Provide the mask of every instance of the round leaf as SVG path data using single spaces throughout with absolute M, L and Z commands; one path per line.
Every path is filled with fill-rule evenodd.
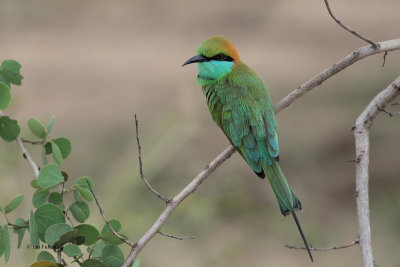
M 118 246 L 114 245 L 108 245 L 104 247 L 102 251 L 102 256 L 101 256 L 103 260 L 110 256 L 114 256 L 115 257 L 121 261 L 125 260 L 124 259 L 124 256 L 122 251 Z
M 62 137 L 54 139 L 51 141 L 58 145 L 60 151 L 62 155 L 62 158 L 65 159 L 69 156 L 70 153 L 72 148 L 70 140 L 64 137 Z
M 11 212 L 17 208 L 20 205 L 24 198 L 24 195 L 20 194 L 19 194 L 5 206 L 4 210 L 6 214 L 10 213 Z
M 78 230 L 78 236 L 82 236 L 85 238 L 84 245 L 90 245 L 95 243 L 99 236 L 99 232 L 98 231 L 94 226 L 87 224 L 82 224 L 75 227 L 73 228 Z
M 19 136 L 20 132 L 20 128 L 17 121 L 15 120 L 10 119 L 8 116 L 1 116 L 0 119 L 0 136 L 1 136 L 3 140 L 8 141 L 8 142 L 13 141 Z
M 77 221 L 82 223 L 83 222 L 87 219 L 87 217 L 81 208 L 74 202 L 69 208 L 73 216 Z
M 0 74 L 3 76 L 10 82 L 17 85 L 21 85 L 21 81 L 24 77 L 20 74 L 21 64 L 14 60 L 5 60 L 1 63 L 3 64 L 0 67 Z
M 103 249 L 107 244 L 106 242 L 102 240 L 98 240 L 92 247 L 91 245 L 92 250 L 91 254 L 93 258 L 101 258 L 101 254 Z M 89 250 L 89 247 L 88 248 Z
M 123 260 L 121 260 L 114 256 L 109 256 L 109 257 L 102 259 L 109 267 L 121 267 L 123 263 Z
M 82 197 L 88 201 L 92 201 L 93 200 L 93 196 L 90 190 L 79 185 L 77 185 L 77 189 L 82 196 Z
M 47 129 L 47 134 L 50 134 L 51 131 L 55 120 L 55 116 L 52 116 L 48 124 Z
M 86 176 L 84 176 L 79 178 L 78 178 L 76 182 L 75 183 L 76 186 L 81 186 L 83 188 L 89 189 L 88 183 L 86 182 L 89 182 L 91 188 L 93 189 L 94 185 L 93 180 L 90 178 Z
M 67 256 L 72 257 L 77 257 L 81 255 L 82 255 L 82 253 L 80 249 L 77 245 L 73 244 L 66 244 L 68 245 L 64 246 L 63 251 Z
M 64 182 L 64 179 L 61 173 L 56 164 L 48 164 L 40 170 L 38 178 L 37 185 L 41 187 L 42 188 L 49 188 Z
M 4 251 L 4 240 L 3 229 L 1 225 L 0 226 L 0 258 L 3 255 Z
M 52 254 L 46 251 L 42 251 L 38 254 L 37 259 L 37 261 L 43 261 L 54 262 L 55 264 L 56 260 Z
M 32 202 L 34 207 L 36 208 L 43 204 L 47 202 L 49 197 L 49 190 L 47 189 L 40 189 L 35 191 L 32 197 Z
M 64 234 L 60 237 L 59 241 L 55 242 L 54 245 L 55 248 L 59 248 L 65 244 L 69 242 L 75 242 L 75 241 L 78 236 L 78 230 L 74 229 L 74 230 L 68 232 Z
M 58 267 L 58 265 L 56 263 L 48 261 L 39 261 L 34 263 L 29 267 Z
M 45 129 L 43 124 L 38 120 L 34 118 L 32 118 L 28 120 L 28 126 L 32 133 L 37 137 L 43 139 L 46 137 L 47 133 L 46 129 Z
M 82 265 L 82 267 L 108 267 L 108 265 L 101 261 L 97 259 L 89 259 L 85 261 L 84 261 Z
M 60 150 L 56 143 L 52 141 L 51 144 L 53 155 L 53 157 L 56 163 L 60 166 L 61 166 L 63 162 L 63 158 Z
M 32 179 L 30 185 L 35 189 L 37 189 L 41 187 L 37 186 L 37 179 L 33 179 L 33 181 Z
M 114 245 L 118 245 L 123 243 L 124 242 L 117 237 L 111 232 L 107 232 L 100 235 L 100 238 Z M 120 233 L 117 233 L 121 236 L 127 240 L 128 238 L 124 235 Z
M 34 215 L 32 211 L 30 211 L 29 224 L 30 240 L 33 245 L 38 246 L 39 246 L 39 235 L 36 220 Z
M 51 226 L 55 224 L 61 223 L 65 223 L 65 217 L 63 211 L 55 205 L 50 203 L 45 203 L 38 207 L 34 215 L 35 217 L 38 229 L 39 237 L 42 241 L 45 241 L 45 233 L 47 229 Z
M 45 233 L 45 241 L 48 245 L 53 246 L 55 242 L 59 241 L 60 237 L 64 234 L 72 230 L 72 228 L 70 225 L 63 223 L 57 223 L 59 224 L 50 225 L 52 226 L 48 227 Z
M 140 263 L 140 259 L 136 259 L 132 265 L 130 266 L 133 267 L 139 267 Z
M 121 228 L 121 224 L 118 220 L 114 219 L 111 219 L 109 222 L 114 231 L 118 232 L 118 230 L 119 232 Z M 101 234 L 103 234 L 107 232 L 111 232 L 111 231 L 107 224 L 106 223 L 102 229 Z
M 49 201 L 51 203 L 57 205 L 61 204 L 63 201 L 63 199 L 60 193 L 56 192 L 52 192 L 51 194 L 50 192 Z
M 9 86 L 2 82 L 0 82 L 0 109 L 6 109 L 9 105 L 11 101 L 11 92 Z

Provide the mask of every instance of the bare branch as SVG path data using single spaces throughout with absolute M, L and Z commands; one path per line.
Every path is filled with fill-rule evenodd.
M 275 106 L 275 113 L 278 113 L 287 107 L 299 98 L 329 78 L 356 62 L 368 56 L 387 51 L 391 51 L 400 49 L 400 38 L 391 40 L 380 42 L 377 49 L 373 49 L 370 45 L 359 48 L 338 62 L 324 70 L 319 74 L 297 88 L 288 95 L 279 101 Z M 201 183 L 216 169 L 236 151 L 232 145 L 230 145 L 200 173 L 177 195 L 167 203 L 167 206 L 150 228 L 139 240 L 133 248 L 122 266 L 123 267 L 129 267 L 134 261 L 139 253 L 161 228 L 175 208 L 189 195 L 194 192 Z
M 335 21 L 338 24 L 344 29 L 352 34 L 365 41 L 369 43 L 373 46 L 374 49 L 377 49 L 379 46 L 379 44 L 369 39 L 364 37 L 358 33 L 354 30 L 351 29 L 345 25 L 339 20 L 336 18 L 331 9 L 329 5 L 328 0 L 324 0 L 325 4 L 330 15 Z
M 18 137 L 16 140 L 19 145 L 21 150 L 22 150 L 24 158 L 27 159 L 27 160 L 31 166 L 33 170 L 35 177 L 38 178 L 39 172 L 40 170 L 38 166 L 34 161 L 30 155 L 30 154 L 24 146 L 23 141 L 21 137 Z M 0 109 L 0 116 L 4 116 L 4 114 Z
M 136 114 L 135 115 L 135 120 L 136 132 L 136 136 L 138 148 L 138 154 L 139 164 L 140 176 L 143 181 L 150 191 L 167 204 L 171 201 L 170 200 L 166 198 L 160 193 L 152 187 L 144 175 L 143 171 L 141 153 L 141 147 L 139 138 L 138 127 L 138 122 Z
M 359 240 L 354 240 L 354 241 L 348 244 L 344 245 L 336 246 L 325 248 L 320 248 L 314 247 L 310 245 L 310 250 L 315 251 L 325 251 L 341 249 L 347 248 L 353 246 L 357 244 L 359 244 Z M 286 245 L 284 246 L 290 249 L 306 249 L 306 247 L 300 246 L 290 245 Z
M 194 239 L 194 236 L 184 236 L 180 237 L 168 234 L 166 234 L 160 231 L 158 231 L 158 235 L 159 234 L 163 236 L 179 240 L 192 239 Z
M 378 43 L 379 48 L 375 49 L 368 45 L 360 48 L 354 51 L 336 63 L 326 69 L 319 74 L 303 84 L 290 93 L 290 94 L 281 100 L 275 105 L 276 114 L 282 110 L 287 107 L 297 99 L 315 87 L 319 85 L 329 78 L 353 64 L 358 61 L 364 58 L 378 53 L 382 53 L 387 51 L 391 51 L 400 49 L 400 38 L 381 42 Z
M 359 237 L 363 266 L 366 267 L 374 267 L 374 262 L 372 252 L 369 207 L 369 195 L 368 191 L 369 173 L 369 129 L 371 128 L 373 121 L 379 113 L 381 109 L 385 107 L 398 96 L 400 95 L 400 75 L 393 83 L 376 95 L 356 120 L 353 128 L 353 132 L 355 140 L 356 152 L 356 158 L 361 160 L 356 164 L 356 197 L 359 228 Z
M 99 211 L 103 218 L 106 224 L 113 234 L 115 236 L 125 243 L 132 247 L 132 248 L 136 245 L 134 244 L 133 244 L 117 233 L 112 227 L 110 223 L 106 218 L 103 210 L 100 205 L 96 196 L 88 180 L 86 180 L 87 183 L 89 187 L 89 189 L 92 194 L 99 209 Z
M 386 62 L 386 57 L 388 53 L 387 51 L 386 51 L 383 56 L 383 62 L 381 67 L 383 68 Z

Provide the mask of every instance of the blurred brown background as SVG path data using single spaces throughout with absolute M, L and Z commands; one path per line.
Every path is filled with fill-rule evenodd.
M 22 63 L 23 86 L 13 88 L 13 101 L 6 113 L 20 121 L 23 137 L 30 137 L 25 123 L 32 116 L 46 123 L 53 114 L 56 118 L 52 137 L 67 136 L 72 140 L 73 150 L 64 167 L 72 179 L 87 175 L 94 179 L 97 193 L 108 218 L 118 218 L 122 223 L 124 232 L 133 240 L 139 238 L 159 215 L 164 205 L 145 188 L 138 175 L 133 113 L 139 116 L 145 173 L 155 188 L 168 196 L 175 194 L 229 144 L 212 121 L 200 89 L 195 84 L 196 69 L 194 65 L 182 69 L 181 64 L 195 53 L 197 46 L 205 39 L 215 35 L 225 35 L 235 44 L 243 61 L 256 70 L 269 86 L 274 103 L 304 82 L 365 43 L 341 29 L 329 16 L 322 1 L 192 1 L 164 1 L 160 0 L 132 1 L 36 1 L 2 0 L 0 4 L 0 42 L 1 60 L 12 58 Z M 354 165 L 345 161 L 354 158 L 354 143 L 350 129 L 354 120 L 373 97 L 400 74 L 400 52 L 390 52 L 382 69 L 382 55 L 369 57 L 333 77 L 279 114 L 281 165 L 293 189 L 302 201 L 305 210 L 299 216 L 307 236 L 313 246 L 325 247 L 349 243 L 357 238 L 357 222 L 354 196 Z M 288 250 L 284 244 L 303 244 L 292 219 L 282 217 L 269 185 L 257 178 L 236 153 L 175 211 L 163 228 L 163 232 L 179 235 L 195 235 L 195 240 L 178 241 L 157 235 L 140 254 L 143 267 L 164 266 L 256 266 L 361 266 L 359 248 L 355 246 L 344 250 L 314 253 L 315 263 L 311 264 L 305 252 Z M 399 266 L 400 224 L 400 179 L 399 175 L 400 121 L 382 114 L 376 120 L 371 133 L 371 216 L 374 257 L 380 266 Z M 400 37 L 399 16 L 400 4 L 398 0 L 331 1 L 331 6 L 337 16 L 349 26 L 377 41 Z M 0 143 L 0 203 L 4 204 L 17 193 L 25 193 L 24 204 L 15 215 L 27 217 L 33 190 L 27 184 L 33 177 L 32 171 L 22 157 L 16 143 Z M 9 266 L 29 266 L 39 252 L 25 249 L 28 240 L 26 236 L 22 248 L 17 251 L 15 238 Z M 93 203 L 90 221 L 100 228 L 103 222 Z M 26 145 L 40 163 L 39 148 Z

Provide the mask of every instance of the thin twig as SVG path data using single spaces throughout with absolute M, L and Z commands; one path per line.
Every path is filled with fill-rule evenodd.
M 361 35 L 354 30 L 351 29 L 345 25 L 339 20 L 336 18 L 331 9 L 329 5 L 328 0 L 324 0 L 325 4 L 330 15 L 335 21 L 338 24 L 344 29 L 352 34 L 365 41 L 371 44 L 375 49 L 379 48 L 379 44 Z
M 288 95 L 279 101 L 275 106 L 275 113 L 278 113 L 287 107 L 299 98 L 323 82 L 354 63 L 368 56 L 389 51 L 400 49 L 400 38 L 381 42 L 380 41 L 378 49 L 373 49 L 370 45 L 359 48 L 338 62 L 326 69 L 297 88 Z M 237 150 L 231 145 L 230 145 L 220 154 L 201 172 L 177 195 L 173 198 L 158 218 L 142 237 L 137 241 L 137 246 L 133 247 L 128 256 L 121 267 L 130 267 L 140 252 L 152 238 L 156 235 L 175 208 L 203 182 L 207 177 L 233 154 Z M 179 198 L 179 202 L 174 202 Z
M 378 94 L 373 99 L 364 110 L 357 119 L 354 125 L 353 132 L 355 140 L 356 152 L 356 157 L 361 160 L 356 164 L 356 188 L 357 196 L 356 196 L 358 220 L 359 226 L 359 237 L 363 267 L 374 267 L 374 261 L 372 252 L 370 220 L 369 197 L 368 187 L 369 179 L 369 150 L 370 146 L 369 141 L 369 131 L 374 120 L 380 111 L 379 107 L 383 109 L 400 94 L 400 75 L 396 80 Z
M 194 239 L 194 236 L 184 236 L 180 237 L 168 234 L 166 234 L 160 231 L 158 231 L 158 235 L 159 234 L 163 236 L 179 240 Z
M 393 113 L 388 111 L 384 108 L 382 108 L 377 105 L 378 106 L 376 106 L 378 110 L 387 114 L 391 117 L 396 116 L 400 116 L 400 112 L 397 112 Z
M 34 145 L 39 145 L 37 144 L 43 145 L 44 142 L 42 141 L 33 141 L 22 138 L 21 137 L 22 141 L 22 142 L 27 143 Z
M 56 251 L 57 255 L 57 262 L 58 264 L 62 264 L 62 260 L 61 253 L 62 253 L 61 249 L 57 249 Z
M 392 103 L 390 104 L 394 106 L 395 105 L 400 105 L 400 102 L 394 102 L 396 103 Z
M 336 246 L 325 248 L 321 248 L 313 247 L 310 243 L 310 250 L 315 251 L 325 251 L 341 249 L 347 248 L 353 246 L 357 244 L 359 244 L 359 240 L 354 240 L 354 241 L 348 244 L 344 245 Z M 288 245 L 287 244 L 284 246 L 290 249 L 305 249 L 307 248 L 302 246 Z
M 125 243 L 132 247 L 132 248 L 136 245 L 134 244 L 133 244 L 117 233 L 112 227 L 110 223 L 106 218 L 103 210 L 100 205 L 98 200 L 88 180 L 86 180 L 87 183 L 92 194 L 99 209 L 100 213 L 102 216 L 106 224 L 109 228 L 113 234 L 115 236 Z
M 135 113 L 135 120 L 136 136 L 138 148 L 138 154 L 139 164 L 140 176 L 143 181 L 150 191 L 167 204 L 171 201 L 165 197 L 160 193 L 152 187 L 144 175 L 143 171 L 142 162 L 141 151 L 141 147 L 139 138 L 138 125 L 137 115 Z
M 23 141 L 21 137 L 17 137 L 17 139 L 16 140 L 20 147 L 23 153 L 23 157 L 28 161 L 32 168 L 34 173 L 35 177 L 38 178 L 39 172 L 40 171 L 39 166 L 35 163 L 30 154 L 25 147 L 23 143 Z M 4 114 L 0 109 L 0 116 L 5 116 Z

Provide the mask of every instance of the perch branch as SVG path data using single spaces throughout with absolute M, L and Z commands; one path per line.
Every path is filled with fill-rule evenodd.
M 353 127 L 353 132 L 355 140 L 356 152 L 356 157 L 358 161 L 356 165 L 356 196 L 359 230 L 359 238 L 363 267 L 374 267 L 374 262 L 372 253 L 370 224 L 369 211 L 369 197 L 368 193 L 369 171 L 369 130 L 371 127 L 374 120 L 380 111 L 380 109 L 384 108 L 400 94 L 400 75 L 396 80 L 378 94 L 373 99 L 364 110 L 357 119 Z
M 338 25 L 339 25 L 344 29 L 352 34 L 365 41 L 369 43 L 373 46 L 374 49 L 377 49 L 379 46 L 379 44 L 369 39 L 364 37 L 358 33 L 354 30 L 351 29 L 345 25 L 338 19 L 336 18 L 331 9 L 329 5 L 328 0 L 324 0 L 325 4 L 330 15 L 335 21 Z
M 347 248 L 357 244 L 359 244 L 359 240 L 354 240 L 354 241 L 348 244 L 344 245 L 336 246 L 325 248 L 320 248 L 314 247 L 310 245 L 310 250 L 315 251 L 325 251 L 341 249 Z M 306 247 L 300 246 L 290 245 L 286 245 L 284 246 L 290 249 L 306 249 Z
M 299 98 L 326 80 L 354 63 L 368 56 L 388 51 L 391 51 L 400 49 L 400 38 L 381 42 L 380 41 L 378 49 L 374 49 L 369 45 L 359 48 L 341 60 L 326 69 L 319 74 L 298 87 L 288 95 L 279 101 L 275 106 L 275 113 L 278 113 L 287 107 Z M 232 145 L 230 145 L 201 172 L 177 195 L 167 203 L 167 206 L 158 218 L 153 224 L 147 232 L 143 235 L 132 249 L 122 266 L 123 267 L 129 267 L 134 261 L 139 253 L 161 228 L 170 215 L 181 202 L 190 194 L 195 191 L 198 186 L 216 169 L 236 151 Z
M 110 223 L 106 218 L 103 210 L 100 205 L 96 196 L 88 180 L 86 180 L 87 183 L 89 187 L 89 189 L 92 194 L 99 209 L 99 211 L 103 218 L 106 224 L 113 234 L 115 236 L 125 243 L 132 247 L 132 249 L 135 245 L 130 242 L 116 232 L 112 227 Z
M 144 175 L 143 171 L 142 162 L 141 151 L 141 147 L 139 138 L 138 127 L 138 122 L 136 114 L 135 115 L 135 123 L 136 133 L 136 137 L 138 148 L 138 154 L 139 164 L 140 176 L 143 181 L 150 191 L 167 204 L 170 200 L 164 197 L 163 195 L 153 188 Z
M 376 106 L 378 110 L 387 114 L 391 117 L 395 116 L 399 116 L 400 114 L 400 112 L 396 112 L 394 113 L 390 112 L 384 108 L 380 107 L 378 105 Z
M 40 171 L 38 165 L 35 163 L 30 154 L 25 147 L 23 141 L 21 137 L 17 137 L 17 139 L 16 140 L 19 145 L 21 150 L 22 150 L 24 158 L 27 159 L 27 160 L 31 166 L 33 170 L 35 177 L 38 178 L 39 172 Z M 0 109 L 0 116 L 4 116 L 4 114 Z

